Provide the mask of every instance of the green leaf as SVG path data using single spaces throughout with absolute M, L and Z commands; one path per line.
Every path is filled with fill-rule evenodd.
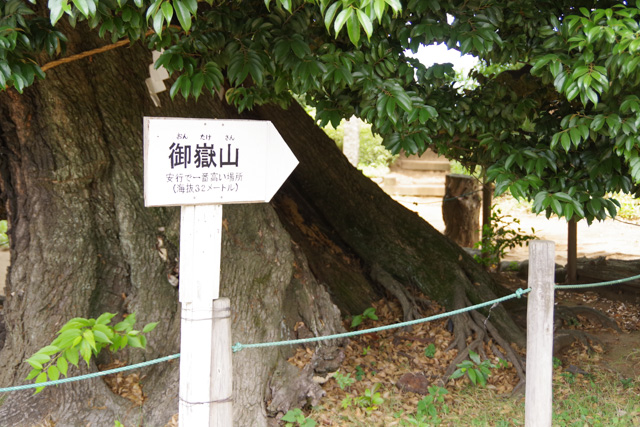
M 62 375 L 67 376 L 68 368 L 68 363 L 65 357 L 59 357 L 56 362 L 56 365 L 59 371 Z
M 569 220 L 572 218 L 573 214 L 573 206 L 570 204 L 568 204 L 564 206 L 564 208 L 563 213 L 566 219 Z
M 378 22 L 381 22 L 383 15 L 384 17 L 384 12 L 386 7 L 386 3 L 385 0 L 373 0 L 373 7 L 375 15 L 378 20 Z
M 292 8 L 291 0 L 278 0 L 281 5 L 286 11 L 291 12 L 291 6 Z
M 89 17 L 89 6 L 87 0 L 72 0 L 73 3 L 76 7 L 85 17 Z
M 360 39 L 360 26 L 357 14 L 351 13 L 347 21 L 347 30 L 349 38 L 354 45 L 358 46 Z M 352 10 L 354 9 L 349 9 Z
M 472 383 L 475 385 L 477 384 L 478 376 L 480 375 L 478 375 L 476 370 L 472 368 L 468 370 L 468 376 Z
M 36 384 L 43 383 L 47 381 L 47 376 L 45 372 L 41 372 L 36 378 L 35 382 Z M 37 387 L 34 394 L 36 394 L 42 391 L 45 387 Z
M 82 335 L 83 340 L 81 346 L 84 345 L 85 341 L 89 345 L 91 349 L 96 350 L 96 346 L 94 332 L 91 330 L 85 330 Z
M 574 127 L 569 130 L 570 137 L 573 143 L 576 147 L 580 144 L 582 135 L 577 127 Z
M 570 203 L 574 201 L 573 200 L 567 193 L 561 192 L 556 192 L 558 193 L 554 193 L 553 196 L 554 197 L 559 200 Z
M 94 330 L 93 332 L 95 339 L 96 342 L 102 343 L 106 343 L 111 344 L 112 342 L 105 333 L 99 330 Z
M 128 345 L 135 348 L 144 348 L 140 339 L 141 338 L 137 336 L 133 336 L 129 335 L 128 338 Z
M 486 386 L 486 377 L 481 373 L 476 372 L 476 376 L 479 383 L 482 387 Z
M 589 100 L 595 105 L 596 107 L 599 101 L 598 96 L 596 92 L 590 88 L 586 89 L 586 95 Z
M 26 380 L 30 380 L 38 376 L 42 371 L 42 369 L 35 369 L 35 368 L 31 370 L 25 379 Z
M 156 34 L 161 35 L 162 33 L 164 16 L 161 10 L 158 10 L 153 16 L 153 28 L 156 33 Z
M 376 310 L 375 307 L 367 307 L 369 308 L 365 309 L 362 315 L 367 318 L 374 320 L 378 320 L 378 316 L 375 313 Z
M 161 7 L 162 13 L 167 23 L 170 23 L 173 16 L 173 7 L 169 1 L 166 1 L 162 3 Z
M 600 131 L 600 130 L 603 126 L 605 122 L 605 118 L 602 114 L 598 114 L 593 120 L 591 123 L 590 128 L 595 131 Z
M 71 348 L 65 351 L 63 356 L 68 362 L 77 367 L 78 366 L 79 358 L 79 350 L 76 348 Z
M 352 317 L 351 328 L 354 328 L 358 326 L 362 323 L 363 319 L 363 316 L 361 315 L 357 315 Z
M 50 361 L 50 359 L 51 359 L 49 355 L 41 354 L 36 353 L 25 361 L 25 362 L 30 364 L 34 369 L 42 369 L 44 364 Z
M 88 341 L 84 340 L 83 340 L 80 346 L 80 354 L 83 359 L 86 363 L 88 368 L 89 367 L 89 363 L 92 353 L 91 345 L 90 345 Z
M 436 352 L 436 348 L 434 343 L 430 343 L 425 349 L 424 352 L 425 356 L 429 358 L 433 358 L 435 356 Z
M 36 353 L 41 354 L 48 355 L 50 356 L 60 351 L 60 348 L 54 345 L 50 345 L 42 348 Z
M 571 139 L 568 131 L 561 134 L 560 140 L 561 144 L 565 151 L 569 151 L 571 147 Z
M 402 10 L 402 6 L 399 0 L 385 0 L 388 5 L 395 11 L 393 12 L 399 12 Z
M 49 377 L 52 381 L 55 381 L 59 379 L 60 377 L 60 372 L 57 366 L 52 365 L 48 368 L 47 372 Z
M 289 410 L 284 416 L 282 416 L 281 420 L 293 423 L 298 422 L 300 416 L 304 417 L 303 413 L 302 412 L 299 408 Z
M 112 318 L 117 314 L 113 313 L 110 313 L 106 312 L 99 316 L 96 320 L 96 324 L 105 325 L 111 322 Z
M 182 0 L 174 0 L 174 8 L 179 22 L 182 28 L 187 32 L 190 30 L 192 23 L 192 16 L 187 7 Z
M 198 6 L 197 5 L 197 0 L 183 0 L 183 2 L 186 6 L 192 15 L 195 15 L 197 11 Z
M 469 351 L 469 356 L 471 360 L 477 364 L 480 364 L 481 362 L 480 356 L 475 352 L 472 350 Z
M 185 78 L 185 75 L 180 75 L 172 85 L 170 89 L 170 96 L 172 100 L 175 96 L 180 90 L 182 82 Z M 119 331 L 121 330 L 117 329 L 122 323 L 122 321 L 114 326 L 115 331 Z
M 55 25 L 62 16 L 64 12 L 68 9 L 67 0 L 49 0 L 48 5 L 50 12 L 50 19 L 51 25 Z
M 191 90 L 196 100 L 197 100 L 201 93 L 204 83 L 204 76 L 200 71 L 193 76 L 191 80 L 192 82 L 192 86 Z
M 327 31 L 329 31 L 330 26 L 333 21 L 334 18 L 340 4 L 340 2 L 334 2 L 326 11 L 324 17 L 324 21 Z
M 131 313 L 122 321 L 118 323 L 114 326 L 114 330 L 119 332 L 129 330 L 132 328 L 136 321 L 135 313 Z M 188 80 L 186 75 L 182 75 L 180 77 L 184 77 L 184 80 Z M 177 83 L 180 78 L 175 82 Z
M 340 12 L 335 20 L 334 25 L 334 30 L 336 33 L 336 38 L 337 36 L 344 25 L 353 13 L 353 9 L 349 7 L 345 9 Z
M 81 329 L 72 328 L 74 329 L 68 329 L 61 333 L 52 343 L 62 349 L 77 345 L 76 339 L 82 335 Z
M 572 74 L 572 77 L 574 80 L 581 76 L 582 76 L 588 73 L 589 72 L 589 68 L 586 66 L 579 66 L 581 67 L 577 67 Z
M 455 371 L 454 372 L 450 377 L 452 379 L 456 379 L 462 377 L 464 374 L 465 373 L 462 368 L 460 368 Z
M 113 338 L 115 333 L 111 327 L 107 325 L 100 324 L 96 324 L 92 329 L 95 333 L 99 331 L 100 332 L 104 334 L 108 339 L 112 339 Z
M 364 30 L 367 37 L 369 40 L 373 32 L 373 26 L 369 16 L 360 9 L 357 9 L 358 21 L 359 19 L 360 24 Z
M 158 324 L 160 322 L 151 322 L 144 326 L 143 331 L 143 333 L 148 333 L 154 330 Z

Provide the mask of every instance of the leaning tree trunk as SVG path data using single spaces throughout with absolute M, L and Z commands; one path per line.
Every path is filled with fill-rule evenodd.
M 328 286 L 336 304 L 345 312 L 361 312 L 372 295 L 371 283 L 398 296 L 398 286 L 403 288 L 414 287 L 433 299 L 452 309 L 466 304 L 487 301 L 504 292 L 492 281 L 487 273 L 460 247 L 445 237 L 415 213 L 406 209 L 381 190 L 378 185 L 353 168 L 332 142 L 299 105 L 293 104 L 286 111 L 274 106 L 259 107 L 252 116 L 272 121 L 301 162 L 276 198 L 275 203 L 280 216 L 297 243 L 304 248 L 313 271 Z M 515 325 L 501 306 L 490 313 L 494 323 L 508 341 L 524 346 L 523 332 Z
M 236 112 L 213 97 L 201 97 L 198 103 L 169 100 L 167 93 L 160 94 L 162 108 L 154 108 L 144 85 L 152 55 L 139 45 L 106 53 L 55 68 L 21 96 L 12 90 L 0 94 L 1 187 L 10 222 L 11 262 L 4 306 L 8 340 L 0 355 L 0 386 L 23 383 L 28 367 L 22 360 L 51 341 L 64 321 L 77 316 L 94 317 L 105 311 L 137 314 L 141 323 L 160 320 L 160 326 L 150 335 L 148 349 L 115 356 L 129 364 L 178 352 L 179 310 L 177 291 L 166 278 L 176 273 L 179 214 L 176 208 L 144 208 L 142 181 L 142 119 L 143 115 L 228 118 L 239 118 Z M 278 215 L 267 205 L 225 207 L 221 295 L 231 297 L 234 341 L 255 342 L 331 333 L 341 329 L 339 313 L 328 296 L 345 312 L 359 313 L 386 290 L 401 300 L 409 318 L 412 314 L 412 301 L 405 288 L 413 286 L 450 308 L 491 299 L 499 291 L 486 274 L 460 249 L 417 216 L 396 203 L 352 166 L 305 112 L 295 103 L 287 111 L 274 106 L 263 106 L 244 116 L 272 120 L 301 162 L 273 203 Z M 145 369 L 144 390 L 148 397 L 140 409 L 110 391 L 101 378 L 50 388 L 35 396 L 28 392 L 10 394 L 0 408 L 0 426 L 32 425 L 49 418 L 58 425 L 112 425 L 116 419 L 129 425 L 163 426 L 177 410 L 177 363 L 168 363 Z M 301 372 L 286 363 L 292 348 L 245 350 L 233 356 L 235 425 L 264 426 L 270 417 L 321 394 L 311 380 L 312 370 L 335 370 L 340 360 L 340 341 L 317 347 L 314 363 Z M 522 335 L 501 306 L 492 311 L 490 321 L 507 341 L 522 344 Z M 482 315 L 455 317 L 454 326 L 461 350 L 468 335 L 483 336 Z M 69 53 L 87 50 L 101 44 L 86 31 L 70 32 Z

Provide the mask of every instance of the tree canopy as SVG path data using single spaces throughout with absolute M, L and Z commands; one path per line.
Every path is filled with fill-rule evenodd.
M 430 147 L 469 166 L 483 166 L 499 193 L 508 189 L 517 197 L 532 198 L 534 211 L 590 221 L 616 215 L 616 203 L 609 195 L 616 192 L 637 193 L 640 179 L 639 143 L 640 99 L 636 94 L 640 79 L 640 2 L 616 1 L 578 1 L 338 0 L 205 0 L 49 0 L 47 7 L 32 0 L 0 0 L 0 86 L 20 91 L 43 76 L 49 62 L 65 55 L 65 32 L 70 26 L 87 25 L 113 43 L 126 39 L 163 52 L 155 66 L 163 66 L 174 76 L 170 95 L 200 97 L 204 92 L 223 97 L 241 111 L 270 102 L 286 105 L 295 93 L 316 108 L 319 124 L 334 123 L 353 114 L 369 122 L 392 152 L 420 153 Z M 463 91 L 453 88 L 451 63 L 426 66 L 407 55 L 422 45 L 438 43 L 475 55 L 504 72 L 478 77 L 481 84 L 476 89 Z

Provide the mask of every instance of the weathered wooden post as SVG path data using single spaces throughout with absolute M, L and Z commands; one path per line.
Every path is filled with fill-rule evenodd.
M 536 240 L 529 243 L 529 263 L 528 286 L 532 289 L 528 296 L 527 315 L 526 387 L 525 406 L 525 427 L 551 427 L 552 414 L 553 332 L 554 298 L 555 243 L 551 241 L 544 241 Z
M 179 300 L 182 306 L 179 405 L 179 425 L 185 427 L 232 427 L 232 389 L 230 303 L 227 298 L 219 298 L 222 221 L 222 204 L 268 202 L 293 170 L 298 162 L 271 122 L 262 121 L 161 118 L 145 117 L 144 122 L 144 156 L 145 206 L 181 206 L 180 267 Z
M 214 301 L 213 308 L 211 375 L 210 379 L 211 397 L 210 426 L 231 426 L 233 418 L 232 407 L 232 351 L 231 332 L 230 309 L 230 300 L 227 298 L 221 298 Z

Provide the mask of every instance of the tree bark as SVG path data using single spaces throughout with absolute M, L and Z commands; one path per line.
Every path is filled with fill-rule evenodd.
M 11 90 L 0 93 L 0 141 L 2 197 L 8 213 L 12 254 L 4 310 L 8 338 L 0 354 L 0 386 L 21 384 L 30 368 L 22 361 L 51 341 L 62 324 L 74 316 L 95 317 L 104 312 L 137 313 L 140 324 L 160 320 L 158 328 L 150 334 L 147 351 L 130 351 L 113 356 L 129 364 L 178 352 L 180 320 L 176 289 L 167 278 L 177 273 L 179 211 L 175 208 L 145 208 L 143 204 L 142 116 L 240 118 L 236 111 L 214 97 L 202 96 L 198 102 L 170 101 L 167 93 L 161 93 L 162 108 L 154 107 L 144 84 L 152 54 L 138 44 L 67 64 L 49 71 L 46 80 L 37 83 L 20 95 Z M 387 290 L 393 295 L 412 285 L 449 308 L 490 299 L 501 291 L 472 259 L 415 214 L 403 208 L 356 170 L 297 103 L 287 110 L 272 106 L 262 106 L 241 117 L 272 120 L 301 163 L 271 205 L 225 206 L 221 284 L 221 295 L 231 298 L 234 342 L 250 343 L 328 334 L 342 330 L 339 308 L 346 313 L 360 313 Z M 147 398 L 141 409 L 111 392 L 101 378 L 48 388 L 36 396 L 29 391 L 9 394 L 0 408 L 0 426 L 30 426 L 49 419 L 59 425 L 112 425 L 115 419 L 129 425 L 163 426 L 177 411 L 177 362 L 145 367 L 143 385 Z M 341 341 L 317 345 L 312 365 L 302 372 L 285 362 L 294 349 L 283 347 L 245 350 L 234 355 L 234 417 L 236 425 L 266 426 L 271 418 L 322 393 L 310 380 L 314 371 L 331 371 L 339 367 Z M 523 344 L 523 336 L 501 306 L 492 310 L 491 320 L 507 340 Z M 103 44 L 80 25 L 78 30 L 70 31 L 69 55 Z M 97 370 L 95 363 L 72 371 L 70 375 Z M 402 285 L 390 291 L 390 281 Z M 463 326 L 463 315 L 453 322 Z
M 161 321 L 157 329 L 150 335 L 147 351 L 133 351 L 114 356 L 129 364 L 179 352 L 179 307 L 176 289 L 166 278 L 176 273 L 178 251 L 179 209 L 143 207 L 142 152 L 142 116 L 238 117 L 237 113 L 212 97 L 197 102 L 171 101 L 164 95 L 161 110 L 154 107 L 144 85 L 152 55 L 139 45 L 65 65 L 48 72 L 47 80 L 36 84 L 20 95 L 13 90 L 0 94 L 3 197 L 10 213 L 11 265 L 7 280 L 5 311 L 7 342 L 0 355 L 0 384 L 6 386 L 24 383 L 29 367 L 22 361 L 51 341 L 62 324 L 73 317 L 96 317 L 103 312 L 136 313 L 140 322 Z M 307 335 L 328 334 L 342 330 L 339 313 L 309 271 L 303 253 L 294 246 L 269 205 L 225 207 L 224 263 L 221 292 L 232 299 L 235 341 L 255 342 L 293 338 L 306 331 Z M 34 397 L 31 391 L 10 394 L 0 409 L 0 426 L 32 425 L 48 418 L 60 425 L 112 425 L 116 419 L 128 425 L 163 426 L 177 410 L 177 362 L 145 368 L 143 389 L 148 397 L 142 408 L 132 408 L 132 403 L 110 392 L 101 378 L 46 389 Z M 276 370 L 283 370 L 282 383 L 301 374 L 281 367 L 291 352 L 290 348 L 243 351 L 234 357 L 236 425 L 266 425 L 268 415 L 286 409 L 295 399 L 266 408 L 267 395 L 279 392 L 279 385 L 266 386 Z M 70 53 L 86 50 L 98 44 L 87 31 L 70 40 Z M 72 369 L 72 375 L 98 370 L 94 363 L 88 368 Z M 317 386 L 307 381 L 304 393 L 319 393 Z

